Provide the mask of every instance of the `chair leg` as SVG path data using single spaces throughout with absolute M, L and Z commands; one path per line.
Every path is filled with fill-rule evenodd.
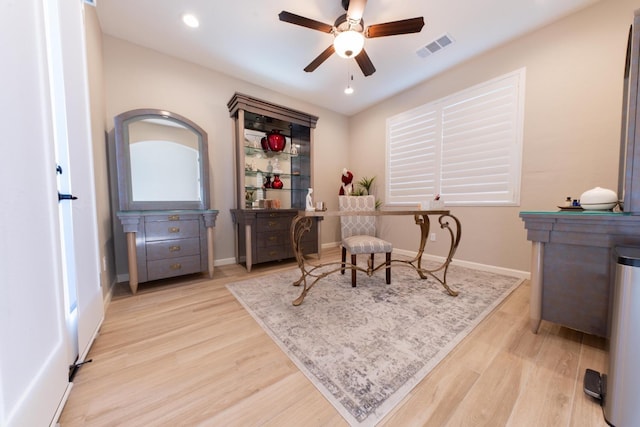
M 341 259 L 341 274 L 343 274 L 343 276 L 345 272 L 346 254 L 346 248 L 344 247 L 342 247 L 341 254 L 342 254 Z
M 386 284 L 390 284 L 391 280 L 391 254 L 392 253 L 388 252 L 386 254 L 386 269 L 385 267 L 386 273 Z
M 356 269 L 352 267 L 351 271 L 352 287 L 356 287 Z M 352 254 L 351 257 L 351 262 L 354 267 L 356 264 L 356 255 Z

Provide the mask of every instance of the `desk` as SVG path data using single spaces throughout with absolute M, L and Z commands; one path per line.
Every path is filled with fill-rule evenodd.
M 298 266 L 301 272 L 301 277 L 292 285 L 297 286 L 304 285 L 300 296 L 293 301 L 293 305 L 297 306 L 301 304 L 309 291 L 319 280 L 342 269 L 342 262 L 332 262 L 313 265 L 307 264 L 302 249 L 302 238 L 312 227 L 314 220 L 326 217 L 337 216 L 413 216 L 416 224 L 420 227 L 420 242 L 417 254 L 412 260 L 391 259 L 391 264 L 409 267 L 415 269 L 421 279 L 433 278 L 439 282 L 451 296 L 457 296 L 458 292 L 448 286 L 446 279 L 448 269 L 459 243 L 461 235 L 461 222 L 447 210 L 378 210 L 371 211 L 299 211 L 291 223 L 291 241 Z M 436 217 L 441 229 L 448 231 L 450 239 L 450 244 L 447 257 L 442 264 L 432 269 L 421 268 L 422 257 L 431 225 L 430 216 Z M 386 263 L 382 262 L 378 265 L 372 265 L 370 258 L 366 269 L 350 263 L 346 262 L 345 269 L 353 269 L 364 272 L 370 276 L 378 270 L 386 267 Z M 449 220 L 454 221 L 455 227 L 451 227 Z M 441 277 L 437 277 L 436 273 L 440 273 Z M 336 267 L 328 269 L 322 267 Z

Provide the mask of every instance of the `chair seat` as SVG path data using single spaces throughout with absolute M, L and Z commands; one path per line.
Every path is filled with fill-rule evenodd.
M 376 237 L 364 235 L 356 235 L 342 239 L 342 246 L 353 255 L 360 254 L 383 253 L 388 252 L 392 252 L 393 247 L 391 243 Z

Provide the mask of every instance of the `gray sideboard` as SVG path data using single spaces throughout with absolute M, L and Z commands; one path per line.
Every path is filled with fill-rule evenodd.
M 520 216 L 526 225 L 527 239 L 532 242 L 531 291 L 531 328 L 536 333 L 542 320 L 550 321 L 576 330 L 603 337 L 609 337 L 610 302 L 615 278 L 615 262 L 612 249 L 619 245 L 640 246 L 640 216 L 613 212 L 583 211 L 579 212 L 562 211 L 558 212 L 521 212 Z
M 212 277 L 214 272 L 213 233 L 218 210 L 160 210 L 158 211 L 121 211 L 117 213 L 127 237 L 127 242 L 130 290 L 135 294 L 139 283 L 154 280 L 205 271 Z

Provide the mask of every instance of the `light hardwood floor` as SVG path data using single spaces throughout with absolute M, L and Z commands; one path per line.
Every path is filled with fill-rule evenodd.
M 128 295 L 127 285 L 118 285 L 118 291 L 107 310 L 104 323 L 88 357 L 93 360 L 81 368 L 75 377 L 71 394 L 59 420 L 62 427 L 91 426 L 347 426 L 344 420 L 232 296 L 224 285 L 250 275 L 239 265 L 217 267 L 212 280 L 197 276 L 179 282 L 168 280 L 153 285 L 142 284 L 137 296 Z M 582 392 L 582 379 L 586 367 L 606 372 L 606 353 L 604 340 L 544 322 L 538 335 L 531 333 L 528 324 L 529 285 L 525 283 L 515 291 L 429 374 L 379 425 L 386 426 L 606 426 L 600 406 Z M 254 267 L 251 277 L 293 267 L 292 262 Z M 337 256 L 337 252 L 328 251 L 328 257 Z

